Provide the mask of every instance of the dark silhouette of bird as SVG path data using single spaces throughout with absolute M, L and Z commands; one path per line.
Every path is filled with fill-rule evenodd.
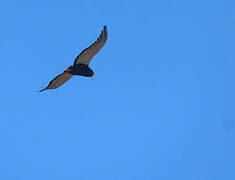
M 99 51 L 104 45 L 107 39 L 107 26 L 104 26 L 99 37 L 98 38 L 94 43 L 87 48 L 82 51 L 76 58 L 74 61 L 74 62 L 73 66 L 69 66 L 68 68 L 64 70 L 64 72 L 59 75 L 52 80 L 47 87 L 39 91 L 40 92 L 41 92 L 48 89 L 53 89 L 57 88 L 63 84 L 67 81 L 74 75 L 89 77 L 90 77 L 94 78 L 94 74 L 93 70 L 89 67 L 89 64 L 91 60 Z

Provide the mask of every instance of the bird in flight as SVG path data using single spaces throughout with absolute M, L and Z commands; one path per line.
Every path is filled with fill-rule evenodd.
M 94 78 L 94 74 L 93 70 L 89 67 L 89 64 L 91 60 L 99 51 L 104 45 L 107 39 L 107 27 L 105 24 L 102 31 L 100 35 L 96 41 L 91 45 L 87 48 L 82 51 L 76 58 L 73 65 L 64 70 L 64 72 L 57 76 L 52 80 L 50 82 L 47 87 L 39 91 L 40 92 L 41 92 L 48 89 L 53 89 L 57 88 L 63 84 L 70 79 L 73 75 L 77 75 L 81 76 L 90 77 Z

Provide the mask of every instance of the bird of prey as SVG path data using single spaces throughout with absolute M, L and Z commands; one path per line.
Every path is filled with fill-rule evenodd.
M 105 24 L 102 31 L 100 35 L 96 41 L 91 45 L 87 48 L 82 51 L 76 58 L 73 65 L 64 70 L 64 72 L 59 75 L 52 80 L 50 82 L 47 87 L 39 91 L 40 92 L 41 92 L 48 89 L 53 89 L 57 88 L 63 84 L 70 79 L 73 75 L 77 75 L 81 76 L 90 77 L 94 78 L 94 74 L 93 70 L 89 67 L 89 64 L 91 60 L 99 51 L 104 45 L 107 39 L 107 27 Z

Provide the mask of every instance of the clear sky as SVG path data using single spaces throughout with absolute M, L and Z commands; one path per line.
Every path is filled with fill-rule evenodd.
M 218 1 L 212 0 L 123 0 L 113 1 L 109 0 L 35 1 L 1 0 L 0 5 L 0 57 L 1 61 L 0 120 L 0 180 L 159 180 L 235 180 L 235 72 L 235 13 L 234 9 L 235 1 L 229 0 Z M 108 40 L 103 48 L 90 64 L 95 73 L 95 79 L 80 77 L 74 77 L 60 88 L 39 93 L 37 91 L 47 86 L 48 82 L 70 65 L 81 51 L 95 41 L 105 24 L 108 28 Z

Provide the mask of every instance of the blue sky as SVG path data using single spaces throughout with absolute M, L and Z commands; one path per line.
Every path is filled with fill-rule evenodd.
M 231 180 L 235 179 L 235 97 L 234 50 L 235 14 L 234 10 L 235 2 L 231 0 L 218 1 L 186 0 L 150 0 L 142 1 L 128 0 L 110 1 L 106 0 L 56 1 L 20 1 L 0 1 L 0 19 L 1 23 L 0 34 L 1 83 L 0 124 L 0 180 L 65 180 L 157 180 Z M 92 61 L 90 66 L 95 71 L 95 79 L 80 77 L 74 77 L 60 88 L 40 93 L 36 91 L 47 86 L 48 82 L 70 65 L 78 54 L 96 40 L 105 23 L 108 28 L 109 37 L 104 47 Z

